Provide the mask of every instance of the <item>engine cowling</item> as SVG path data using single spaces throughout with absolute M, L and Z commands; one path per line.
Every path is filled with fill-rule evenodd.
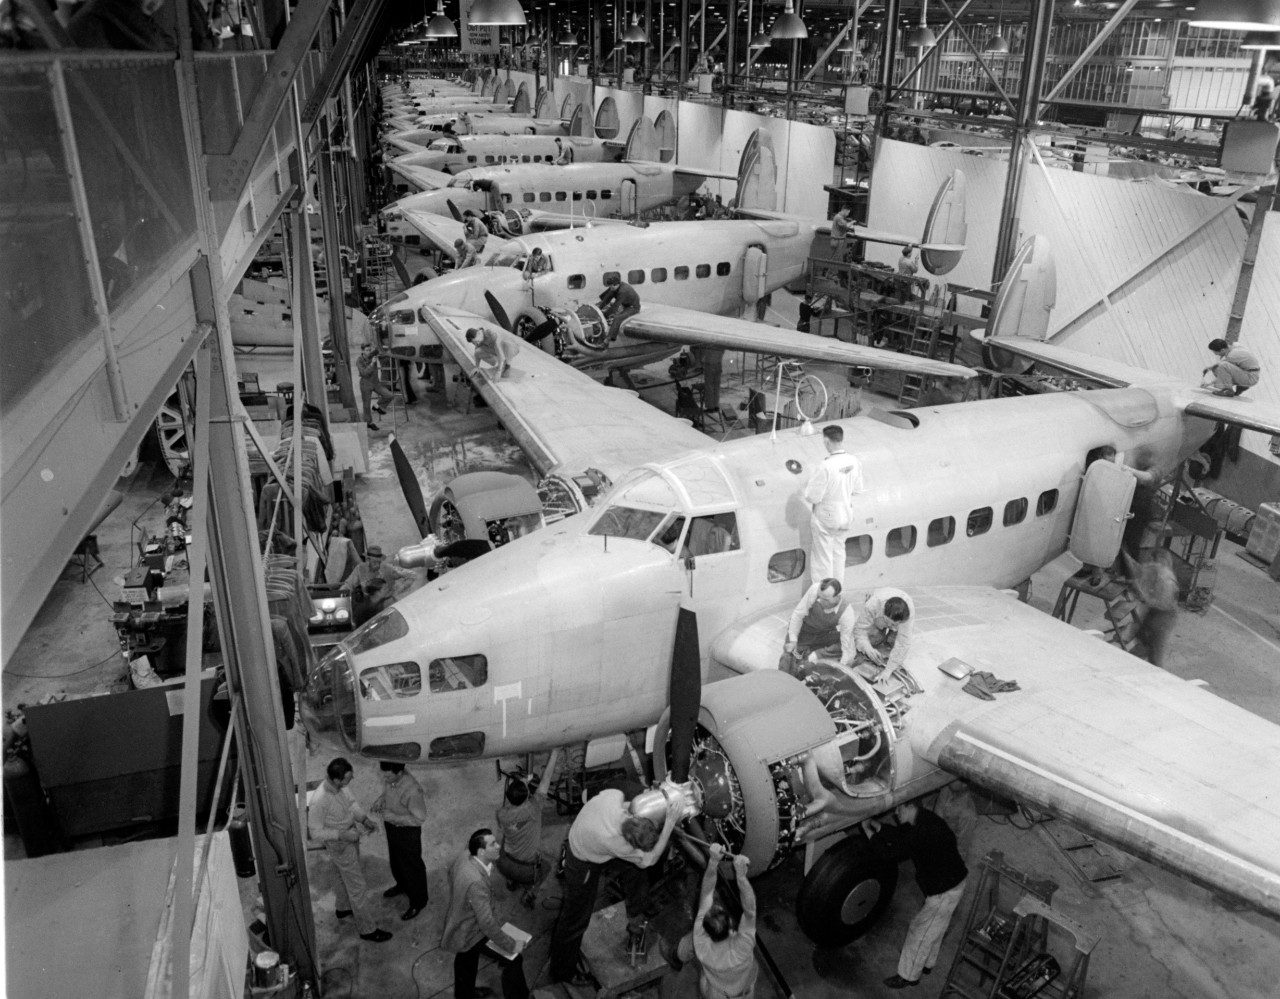
M 609 346 L 609 323 L 599 308 L 592 304 L 582 302 L 574 310 L 554 309 L 546 311 L 548 318 L 556 323 L 557 354 L 561 356 L 601 352 Z
M 524 234 L 527 229 L 527 223 L 530 216 L 527 210 L 511 209 L 484 212 L 483 219 L 490 232 L 501 237 L 514 237 Z

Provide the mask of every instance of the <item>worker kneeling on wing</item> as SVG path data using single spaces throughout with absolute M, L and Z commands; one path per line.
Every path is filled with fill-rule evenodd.
M 779 669 L 794 675 L 799 675 L 802 661 L 811 653 L 827 651 L 833 654 L 847 649 L 851 662 L 855 653 L 854 642 L 854 628 L 857 615 L 842 596 L 842 585 L 838 579 L 828 577 L 810 586 L 792 612 Z
M 853 664 L 867 679 L 876 680 L 882 672 L 895 670 L 903 664 L 912 639 L 914 603 L 906 592 L 892 587 L 883 587 L 871 592 L 857 617 L 853 629 L 854 656 L 842 659 L 843 666 Z
M 1214 338 L 1207 347 L 1219 360 L 1204 369 L 1204 375 L 1212 375 L 1212 379 L 1207 385 L 1219 395 L 1230 396 L 1239 395 L 1259 382 L 1260 374 L 1260 364 L 1255 355 L 1238 344 L 1232 344 L 1222 338 Z
M 619 273 L 611 272 L 605 276 L 605 289 L 598 300 L 598 306 L 609 322 L 609 338 L 611 342 L 617 340 L 622 322 L 640 312 L 640 297 L 632 286 L 622 281 Z

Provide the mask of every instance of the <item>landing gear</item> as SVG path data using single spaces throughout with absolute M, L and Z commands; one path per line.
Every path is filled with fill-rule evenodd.
M 798 894 L 796 904 L 798 921 L 803 931 L 819 946 L 833 948 L 846 945 L 864 934 L 877 923 L 887 908 L 897 887 L 898 869 L 892 862 L 879 858 L 860 834 L 856 833 L 823 855 L 805 877 Z

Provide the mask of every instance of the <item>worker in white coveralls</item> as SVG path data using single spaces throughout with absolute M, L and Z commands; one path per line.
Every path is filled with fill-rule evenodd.
M 843 445 L 844 431 L 839 425 L 829 425 L 823 429 L 824 444 L 828 453 L 805 487 L 803 498 L 812 510 L 811 520 L 810 577 L 814 584 L 828 577 L 843 580 L 845 563 L 845 544 L 854 527 L 854 497 L 865 491 L 861 465 L 856 457 L 845 452 Z

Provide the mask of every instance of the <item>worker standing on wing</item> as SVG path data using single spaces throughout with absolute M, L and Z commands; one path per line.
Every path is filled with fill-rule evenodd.
M 617 340 L 622 322 L 640 312 L 640 299 L 638 294 L 630 284 L 622 281 L 619 272 L 611 272 L 605 276 L 605 289 L 598 300 L 598 306 L 609 320 L 609 338 L 611 342 Z
M 824 445 L 828 453 L 805 487 L 802 498 L 811 508 L 810 576 L 813 583 L 818 583 L 827 578 L 843 579 L 846 561 L 845 544 L 854 527 L 854 497 L 865 490 L 860 460 L 844 451 L 842 427 L 832 424 L 823 429 Z

